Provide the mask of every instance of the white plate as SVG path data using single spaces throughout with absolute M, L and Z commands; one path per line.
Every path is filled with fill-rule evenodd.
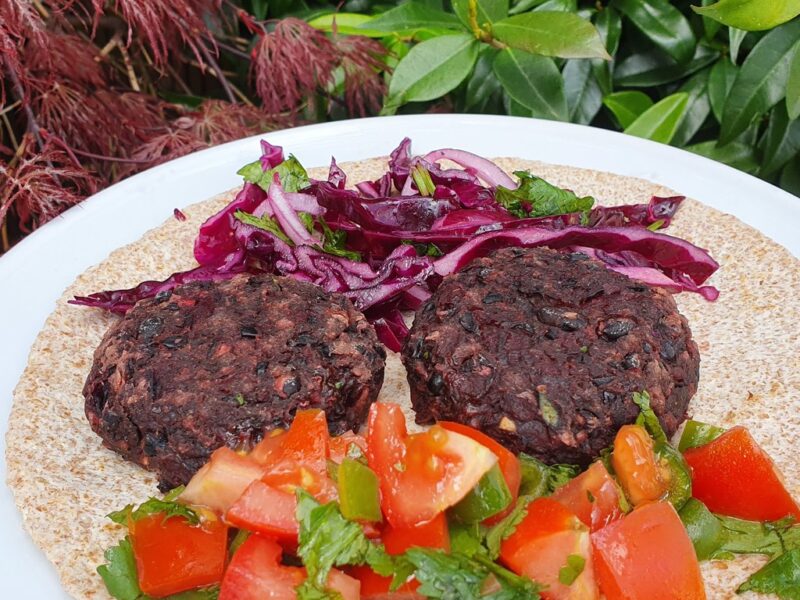
M 800 199 L 762 181 L 721 164 L 675 148 L 600 129 L 525 118 L 469 115 L 427 115 L 354 120 L 303 127 L 269 134 L 264 136 L 297 156 L 306 167 L 327 165 L 334 154 L 340 162 L 388 154 L 404 136 L 412 137 L 415 153 L 442 147 L 462 148 L 487 156 L 511 156 L 613 172 L 657 182 L 742 219 L 800 256 Z M 23 370 L 31 344 L 61 293 L 81 272 L 104 259 L 112 250 L 133 241 L 171 216 L 174 208 L 197 202 L 240 184 L 236 169 L 259 156 L 258 136 L 220 146 L 167 163 L 112 186 L 35 232 L 0 260 L 0 431 L 6 431 L 13 389 Z M 66 598 L 53 568 L 22 530 L 22 523 L 7 486 L 0 489 L 0 572 L 5 598 Z M 0 463 L 0 477 L 5 481 L 5 460 Z M 4 454 L 5 440 L 2 436 L 0 447 Z

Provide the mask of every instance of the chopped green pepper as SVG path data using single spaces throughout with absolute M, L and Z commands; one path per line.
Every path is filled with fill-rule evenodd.
M 495 464 L 480 480 L 476 486 L 459 502 L 451 509 L 450 513 L 454 518 L 463 523 L 477 523 L 497 514 L 507 508 L 513 499 L 499 465 Z
M 521 471 L 521 476 L 520 495 L 530 496 L 534 498 L 549 494 L 549 482 L 550 476 L 548 466 L 537 459 L 522 452 L 519 456 Z
M 694 498 L 690 498 L 679 511 L 679 515 L 693 544 L 698 560 L 704 560 L 713 556 L 725 541 L 725 534 L 720 520 L 708 510 L 702 502 Z
M 679 443 L 678 449 L 682 452 L 688 449 L 698 447 L 706 444 L 712 441 L 721 435 L 725 430 L 721 428 L 694 420 L 689 420 L 686 424 Z
M 346 519 L 375 522 L 382 520 L 378 482 L 378 478 L 370 468 L 358 461 L 346 457 L 339 466 L 337 473 L 337 481 L 341 513 Z
M 683 505 L 691 498 L 692 492 L 692 480 L 690 470 L 682 454 L 676 450 L 673 446 L 668 443 L 657 443 L 654 449 L 657 458 L 660 464 L 666 467 L 669 471 L 668 482 L 669 480 L 667 499 L 672 503 L 676 510 L 680 510 Z

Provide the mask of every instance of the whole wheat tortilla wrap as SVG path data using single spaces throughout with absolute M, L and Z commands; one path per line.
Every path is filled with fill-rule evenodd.
M 29 534 L 55 566 L 66 591 L 76 598 L 110 598 L 95 568 L 104 562 L 103 551 L 120 540 L 124 530 L 106 518 L 107 513 L 157 494 L 156 477 L 105 448 L 84 417 L 83 384 L 92 364 L 93 352 L 109 326 L 118 318 L 102 311 L 67 305 L 69 298 L 106 289 L 129 288 L 146 279 L 158 279 L 195 266 L 191 246 L 202 222 L 232 199 L 236 189 L 185 209 L 186 221 L 171 219 L 84 273 L 64 292 L 34 343 L 27 366 L 15 391 L 7 438 L 8 482 Z M 688 411 L 693 418 L 725 427 L 745 425 L 783 471 L 791 495 L 800 499 L 800 459 L 795 445 L 800 438 L 800 288 L 800 262 L 781 246 L 740 221 L 691 199 L 685 200 L 668 232 L 709 250 L 722 266 L 710 282 L 722 291 L 719 300 L 711 304 L 696 294 L 682 293 L 676 297 L 680 310 L 688 319 L 701 353 L 700 385 Z M 525 169 L 581 195 L 592 195 L 602 204 L 645 202 L 653 195 L 670 196 L 677 192 L 643 180 L 613 174 L 515 159 L 498 159 L 498 164 L 508 171 Z M 703 562 L 702 569 L 710 598 L 729 598 L 748 575 L 766 562 L 765 557 L 747 556 L 731 561 Z M 414 422 L 404 370 L 397 354 L 389 353 L 380 400 L 398 402 L 406 407 L 409 424 Z M 375 180 L 385 171 L 386 158 L 341 165 L 351 181 Z M 311 177 L 325 178 L 326 170 L 311 170 Z

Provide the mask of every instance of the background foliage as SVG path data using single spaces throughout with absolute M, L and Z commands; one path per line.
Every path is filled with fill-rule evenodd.
M 98 189 L 145 168 L 198 149 L 267 130 L 304 123 L 379 114 L 445 112 L 506 114 L 560 120 L 609 128 L 685 148 L 756 175 L 800 194 L 800 0 L 696 0 L 697 5 L 681 0 L 413 0 L 402 3 L 350 0 L 343 3 L 272 0 L 0 0 L 0 240 L 4 251 L 20 237 Z

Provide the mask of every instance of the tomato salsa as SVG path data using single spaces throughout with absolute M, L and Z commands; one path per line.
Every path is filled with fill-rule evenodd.
M 723 430 L 690 420 L 677 447 L 669 443 L 644 393 L 634 395 L 641 412 L 635 423 L 621 427 L 611 448 L 585 470 L 571 465 L 547 465 L 525 454 L 517 456 L 483 433 L 461 423 L 441 422 L 420 433 L 409 433 L 401 407 L 390 403 L 372 404 L 365 432 L 330 437 L 324 411 L 301 409 L 288 429 L 271 431 L 248 453 L 220 447 L 185 487 L 108 515 L 128 532 L 118 545 L 106 550 L 107 563 L 97 568 L 112 596 L 120 600 L 159 598 L 194 600 L 487 598 L 497 600 L 547 599 L 558 600 L 698 600 L 707 598 L 698 561 L 727 559 L 742 553 L 766 554 L 772 560 L 738 587 L 790 598 L 800 587 L 800 512 L 771 460 L 744 427 Z

